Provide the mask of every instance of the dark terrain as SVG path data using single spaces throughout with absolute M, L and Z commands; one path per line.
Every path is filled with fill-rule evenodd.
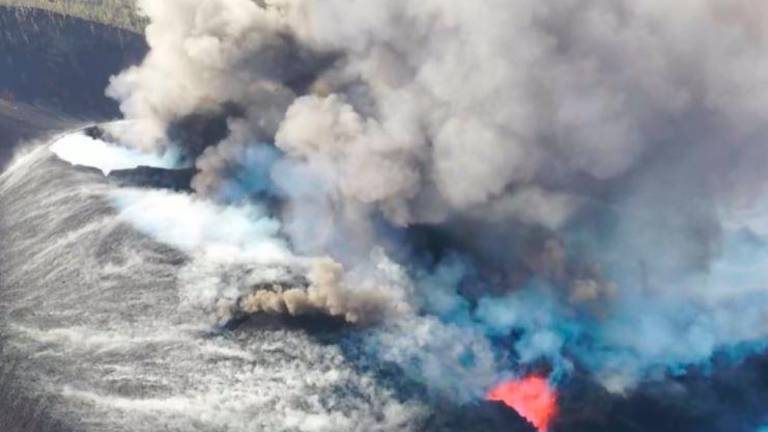
M 12 155 L 13 147 L 20 141 L 42 136 L 48 131 L 61 129 L 66 126 L 113 118 L 119 113 L 117 104 L 105 96 L 104 91 L 111 75 L 140 60 L 147 49 L 142 35 L 74 18 L 56 15 L 43 10 L 27 9 L 22 13 L 16 8 L 0 6 L 0 166 L 4 165 Z
M 104 91 L 111 75 L 140 60 L 147 49 L 143 37 L 137 34 L 74 18 L 55 15 L 41 10 L 27 9 L 23 13 L 15 8 L 0 6 L 0 171 L 8 163 L 19 146 L 25 142 L 43 139 L 52 133 L 86 123 L 116 117 L 119 111 L 116 103 L 105 96 Z M 48 401 L 26 395 L 20 382 L 14 371 L 26 360 L 22 358 L 10 359 L 4 353 L 2 329 L 0 332 L 0 432 L 63 432 L 71 430 L 58 419 L 48 414 Z M 0 237 L 0 249 L 4 243 Z

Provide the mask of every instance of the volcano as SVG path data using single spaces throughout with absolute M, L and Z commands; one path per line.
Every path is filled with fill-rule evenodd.
M 0 6 L 0 430 L 10 432 L 321 431 L 762 432 L 768 422 L 767 292 L 768 250 L 766 151 L 766 8 L 739 0 L 678 4 L 648 1 L 586 1 L 577 8 L 554 1 L 453 3 L 388 0 L 373 4 L 337 1 L 139 0 L 128 21 L 79 7 L 87 2 L 72 0 L 39 8 Z

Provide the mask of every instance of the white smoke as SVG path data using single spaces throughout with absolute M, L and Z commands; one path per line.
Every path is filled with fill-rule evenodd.
M 74 165 L 97 168 L 106 175 L 115 170 L 135 168 L 139 166 L 148 166 L 162 168 L 174 168 L 178 161 L 178 153 L 170 149 L 159 155 L 155 154 L 140 152 L 134 149 L 110 144 L 102 140 L 93 138 L 79 132 L 65 135 L 52 142 L 49 148 L 57 157 Z
M 187 306 L 197 306 L 215 313 L 219 322 L 225 322 L 238 313 L 250 315 L 261 312 L 298 315 L 318 313 L 341 317 L 351 323 L 364 323 L 381 320 L 390 315 L 406 313 L 408 309 L 401 277 L 382 257 L 380 264 L 362 277 L 354 271 L 345 273 L 342 265 L 328 257 L 306 258 L 295 256 L 281 237 L 279 221 L 269 217 L 265 208 L 254 204 L 244 204 L 240 206 L 220 206 L 187 194 L 154 190 L 117 189 L 111 194 L 116 207 L 121 210 L 118 218 L 161 241 L 190 254 L 192 261 L 182 271 L 183 298 Z M 371 275 L 392 273 L 401 280 L 387 282 L 385 276 L 373 281 Z M 300 280 L 306 277 L 306 287 Z
M 257 263 L 284 262 L 292 256 L 285 242 L 279 238 L 280 223 L 269 217 L 265 208 L 255 204 L 246 204 L 227 207 L 219 206 L 185 193 L 178 193 L 158 190 L 118 189 L 113 193 L 116 206 L 121 210 L 121 218 L 147 233 L 164 242 L 175 246 L 185 251 L 225 257 L 234 255 L 247 257 Z

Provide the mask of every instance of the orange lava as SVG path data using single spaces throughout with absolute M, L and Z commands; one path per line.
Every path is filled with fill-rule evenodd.
M 557 392 L 550 387 L 547 379 L 537 376 L 530 376 L 525 378 L 503 382 L 490 391 L 485 398 L 489 400 L 502 402 L 516 411 L 537 428 L 541 432 L 546 432 L 557 413 Z

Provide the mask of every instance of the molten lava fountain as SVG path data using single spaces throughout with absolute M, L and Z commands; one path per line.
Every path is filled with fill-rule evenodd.
M 517 380 L 505 381 L 494 388 L 487 395 L 487 399 L 493 401 L 500 401 L 512 408 L 537 428 L 541 432 L 546 432 L 557 413 L 557 392 L 550 387 L 547 379 L 537 376 L 530 376 Z

